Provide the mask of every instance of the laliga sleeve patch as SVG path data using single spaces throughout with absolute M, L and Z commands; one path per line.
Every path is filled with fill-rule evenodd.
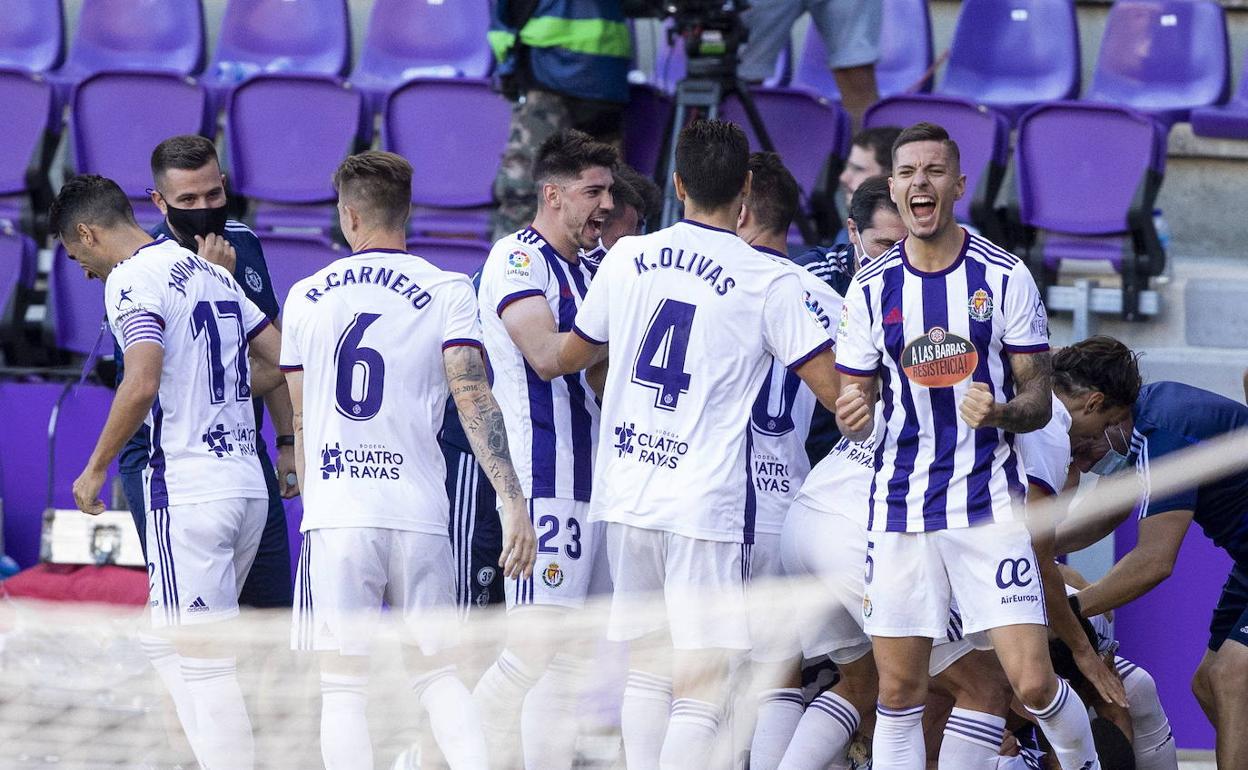
M 531 278 L 532 258 L 527 252 L 517 249 L 510 253 L 507 258 L 507 266 L 505 272 L 506 278 Z
M 929 388 L 951 387 L 970 377 L 978 364 L 978 354 L 973 343 L 940 327 L 933 327 L 923 336 L 908 343 L 902 353 L 902 365 L 909 381 Z

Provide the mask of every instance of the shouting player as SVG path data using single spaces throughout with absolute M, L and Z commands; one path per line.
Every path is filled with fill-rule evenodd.
M 284 306 L 286 329 L 281 358 L 294 404 L 297 458 L 305 500 L 292 647 L 321 652 L 321 752 L 327 769 L 374 766 L 366 718 L 368 655 L 376 618 L 384 603 L 402 615 L 406 658 L 413 669 L 413 689 L 429 716 L 432 732 L 452 768 L 487 768 L 484 734 L 469 694 L 444 651 L 454 643 L 455 582 L 442 454 L 436 440 L 449 390 L 475 453 L 502 502 L 504 539 L 499 565 L 508 577 L 530 574 L 535 543 L 523 495 L 510 460 L 503 419 L 487 384 L 474 291 L 468 277 L 439 269 L 404 249 L 410 206 L 412 168 L 406 160 L 389 152 L 366 152 L 345 159 L 334 176 L 341 230 L 354 252 L 295 284 Z
M 954 203 L 966 192 L 957 147 L 943 128 L 922 122 L 903 131 L 895 143 L 891 191 L 908 231 L 907 239 L 856 274 L 847 294 L 838 335 L 838 362 L 843 384 L 837 404 L 837 421 L 847 439 L 861 440 L 876 434 L 875 476 L 872 484 L 864 616 L 879 671 L 880 689 L 872 757 L 877 770 L 924 768 L 922 724 L 932 640 L 946 635 L 951 598 L 961 609 L 964 633 L 987 631 L 1016 695 L 1038 719 L 1065 770 L 1097 769 L 1087 712 L 1067 684 L 1055 677 L 1049 657 L 1043 594 L 1028 530 L 1016 511 L 1026 494 L 1012 435 L 1042 428 L 1051 418 L 1051 365 L 1046 314 L 1034 281 L 1023 261 L 959 227 L 953 216 Z M 880 395 L 884 403 L 877 435 L 873 408 Z M 1000 736 L 995 723 L 987 732 Z
M 238 597 L 258 548 L 267 513 L 268 489 L 257 457 L 255 420 L 251 400 L 280 386 L 276 364 L 281 337 L 228 272 L 162 236 L 154 239 L 137 225 L 128 199 L 115 181 L 86 174 L 67 181 L 50 209 L 50 229 L 89 276 L 105 279 L 105 302 L 110 326 L 123 351 L 126 374 L 117 391 L 104 428 L 87 465 L 73 486 L 76 503 L 82 511 L 96 515 L 105 509 L 98 497 L 109 465 L 142 424 L 150 428 L 150 453 L 144 477 L 152 626 L 171 634 L 178 652 L 151 658 L 170 693 L 187 738 L 199 762 L 206 767 L 250 768 L 254 761 L 253 734 L 234 665 L 212 641 L 191 641 L 175 632 L 179 627 L 228 621 L 239 614 Z
M 790 269 L 762 256 L 735 234 L 739 211 L 750 190 L 748 141 L 739 126 L 719 121 L 698 121 L 682 130 L 677 144 L 674 182 L 687 219 L 653 234 L 620 240 L 608 254 L 559 352 L 560 370 L 578 370 L 601 359 L 610 344 L 601 433 L 605 445 L 597 457 L 592 517 L 607 522 L 607 544 L 614 590 L 607 635 L 612 641 L 657 640 L 668 631 L 675 675 L 649 662 L 645 671 L 634 653 L 623 703 L 622 728 L 629 769 L 705 767 L 722 716 L 729 652 L 749 649 L 750 635 L 743 605 L 756 517 L 756 499 L 751 470 L 751 409 L 774 358 L 786 363 L 827 403 L 836 387 L 830 338 L 806 304 L 801 279 Z M 663 614 L 646 612 L 649 606 L 664 606 Z
M 578 253 L 597 247 L 613 205 L 613 171 L 618 163 L 615 149 L 572 129 L 550 137 L 539 149 L 533 175 L 539 191 L 539 209 L 532 224 L 495 244 L 482 270 L 479 295 L 484 338 L 522 489 L 531 502 L 528 514 L 540 534 L 536 574 L 504 583 L 509 615 L 508 638 L 499 659 L 483 675 L 473 693 L 482 715 L 491 728 L 489 737 L 494 760 L 510 768 L 518 713 L 526 767 L 547 770 L 572 765 L 575 731 L 549 729 L 549 719 L 575 720 L 579 661 L 567 654 L 554 661 L 560 641 L 549 633 L 561 613 L 582 607 L 602 548 L 588 515 L 600 410 L 585 374 L 556 372 L 559 334 L 569 332 L 595 271 Z M 540 677 L 543 685 L 526 698 Z

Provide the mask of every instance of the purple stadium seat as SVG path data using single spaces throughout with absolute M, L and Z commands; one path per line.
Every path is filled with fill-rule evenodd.
M 1035 107 L 1020 119 L 1016 147 L 1018 188 L 1017 215 L 1021 224 L 1037 233 L 1028 255 L 1034 271 L 1042 272 L 1042 286 L 1051 282 L 1064 260 L 1107 260 L 1122 278 L 1125 314 L 1132 315 L 1138 307 L 1138 292 L 1147 286 L 1148 278 L 1161 273 L 1165 259 L 1152 222 L 1153 205 L 1164 172 L 1165 138 L 1163 127 L 1149 116 L 1126 107 L 1078 102 L 1057 102 Z
M 848 116 L 838 104 L 801 89 L 787 88 L 755 88 L 751 92 L 773 144 L 808 198 L 814 191 L 820 175 L 831 156 L 844 158 L 848 151 L 850 129 Z M 753 150 L 761 149 L 739 100 L 731 98 L 724 102 L 721 118 L 740 124 L 749 138 Z
M 491 244 L 485 241 L 473 240 L 428 238 L 410 238 L 407 244 L 408 251 L 412 254 L 424 258 L 441 269 L 461 273 L 472 277 L 482 267 L 491 248 Z
M 1042 102 L 1077 98 L 1080 86 L 1080 48 L 1074 0 L 1014 0 L 1006 4 L 995 0 L 966 0 L 962 5 L 943 80 L 935 90 L 939 93 L 960 97 L 993 107 L 1015 120 L 1029 107 Z
M 38 157 L 49 123 L 52 101 L 52 88 L 42 77 L 19 71 L 0 70 L 0 103 L 5 106 L 0 111 L 0 136 L 5 138 L 0 144 L 0 224 L 6 222 L 16 226 L 30 205 L 31 182 L 29 171 L 38 164 Z
M 31 72 L 44 73 L 61 66 L 64 60 L 65 16 L 61 0 L 0 0 L 0 17 L 5 21 L 0 27 L 0 68 L 14 68 Z
M 18 315 L 21 310 L 19 299 L 19 288 L 30 288 L 30 284 L 24 284 L 30 252 L 34 245 L 28 237 L 15 233 L 0 233 L 0 337 L 8 338 L 13 328 L 14 324 L 21 321 Z
M 345 77 L 350 66 L 351 46 L 347 0 L 229 0 L 224 11 L 220 38 L 204 80 L 215 105 L 223 104 L 227 93 L 240 83 L 259 73 L 306 73 Z
M 927 92 L 931 90 L 931 78 L 928 72 L 933 60 L 933 49 L 931 23 L 926 0 L 883 0 L 883 21 L 880 40 L 880 57 L 875 67 L 878 90 L 881 97 L 914 91 Z M 827 50 L 813 23 L 808 31 L 803 49 L 793 75 L 792 84 L 810 89 L 834 101 L 840 101 L 839 89 L 829 68 Z
M 95 348 L 105 316 L 104 288 L 101 282 L 87 279 L 78 264 L 69 258 L 63 246 L 59 244 L 54 253 L 52 265 L 48 275 L 48 310 L 44 324 L 52 344 L 58 349 L 81 355 L 89 355 Z M 112 344 L 105 341 L 104 349 Z
M 1218 3 L 1207 0 L 1117 0 L 1110 10 L 1091 87 L 1086 95 L 1087 100 L 1122 104 L 1151 115 L 1168 127 L 1177 122 L 1187 120 L 1192 109 L 1222 103 L 1228 98 L 1230 85 L 1228 43 L 1225 12 Z
M 959 146 L 962 172 L 967 176 L 966 194 L 955 206 L 955 214 L 960 221 L 973 223 L 989 238 L 1000 241 L 1001 234 L 994 207 L 1008 161 L 1010 128 L 1004 117 L 995 111 L 965 99 L 945 96 L 915 94 L 889 97 L 873 105 L 864 116 L 865 127 L 890 126 L 908 126 L 920 121 L 927 121 L 943 126 Z
M 1241 139 L 1248 139 L 1248 57 L 1246 57 L 1238 92 L 1234 99 L 1224 106 L 1202 108 L 1193 110 L 1190 117 L 1193 131 L 1197 135 L 1216 138 Z
M 651 85 L 632 85 L 630 89 L 630 101 L 625 110 L 622 129 L 625 161 L 643 175 L 653 177 L 656 173 L 663 145 L 666 140 L 674 106 L 671 96 Z
M 283 307 L 291 287 L 298 281 L 314 273 L 332 262 L 350 254 L 347 250 L 328 240 L 299 237 L 286 237 L 274 234 L 262 234 L 262 243 L 275 295 Z
M 389 92 L 409 79 L 421 77 L 450 77 L 483 78 L 489 75 L 494 60 L 486 38 L 490 21 L 490 0 L 459 0 L 449 3 L 415 2 L 408 0 L 376 0 L 371 13 L 367 32 L 358 63 L 352 75 L 352 83 L 366 93 L 371 111 L 379 110 Z
M 163 218 L 145 191 L 152 186 L 150 159 L 152 148 L 168 137 L 181 134 L 206 134 L 210 131 L 206 94 L 203 88 L 188 78 L 161 73 L 111 72 L 90 76 L 75 89 L 72 99 L 71 126 L 76 168 L 79 173 L 96 173 L 110 178 L 118 183 L 134 203 L 136 216 L 144 227 L 154 226 Z
M 54 409 L 48 427 L 49 456 L 52 464 L 49 470 L 52 495 L 51 505 L 58 508 L 76 508 L 71 486 L 89 460 L 97 439 L 104 426 L 113 398 L 113 391 L 105 386 L 85 384 L 70 384 L 64 391 L 58 407 Z M 117 473 L 116 461 L 110 467 L 107 479 L 101 493 L 105 505 L 109 504 L 112 479 Z
M 61 395 L 64 385 L 59 383 L 0 381 L 0 417 L 5 427 L 0 433 L 0 487 L 4 495 L 4 517 L 3 522 L 5 550 L 24 568 L 38 563 L 43 511 L 47 503 L 48 447 L 48 421 L 54 405 Z
M 469 80 L 429 78 L 413 80 L 392 93 L 385 106 L 383 146 L 409 159 L 414 167 L 412 232 L 484 236 L 488 229 L 488 208 L 493 203 L 492 186 L 510 128 L 510 104 L 495 93 L 486 79 Z
M 255 200 L 255 229 L 293 229 L 327 232 L 334 222 L 332 175 L 343 158 L 352 152 L 360 132 L 361 94 L 336 78 L 318 75 L 256 75 L 235 89 L 229 97 L 227 128 L 234 191 Z
M 83 0 L 76 35 L 64 66 L 52 75 L 61 104 L 68 100 L 72 87 L 87 77 L 101 71 L 136 70 L 165 72 L 185 76 L 197 73 L 203 69 L 205 49 L 204 19 L 201 0 Z

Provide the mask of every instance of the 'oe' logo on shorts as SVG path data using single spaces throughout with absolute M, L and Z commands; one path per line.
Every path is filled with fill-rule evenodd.
M 1031 564 L 1026 558 L 1018 559 L 1007 559 L 1001 561 L 996 572 L 996 583 L 1000 589 L 1004 590 L 1011 586 L 1025 587 L 1031 584 L 1031 580 L 1028 576 L 1031 569 Z

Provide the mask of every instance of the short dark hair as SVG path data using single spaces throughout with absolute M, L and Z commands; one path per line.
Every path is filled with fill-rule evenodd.
M 929 122 L 919 122 L 901 131 L 892 146 L 892 158 L 894 162 L 899 148 L 908 144 L 927 141 L 941 142 L 945 147 L 952 162 L 960 166 L 960 151 L 957 144 L 943 127 Z
M 136 224 L 131 203 L 119 185 L 112 180 L 101 176 L 87 174 L 73 177 L 65 183 L 49 208 L 49 230 L 53 235 L 62 239 L 82 223 L 108 228 L 123 224 Z
M 882 208 L 898 214 L 897 205 L 892 199 L 887 176 L 874 176 L 868 178 L 861 183 L 855 191 L 850 201 L 848 212 L 849 218 L 853 219 L 859 231 L 870 229 L 874 226 L 874 218 L 877 211 Z
M 1094 390 L 1103 393 L 1107 404 L 1115 406 L 1131 406 L 1137 400 L 1142 383 L 1138 362 L 1139 356 L 1121 341 L 1105 335 L 1096 335 L 1058 350 L 1053 355 L 1054 385 L 1068 393 L 1076 394 L 1082 391 Z
M 680 177 L 689 197 L 701 206 L 715 208 L 731 203 L 742 191 L 747 179 L 749 159 L 749 142 L 743 130 L 734 123 L 718 120 L 697 120 L 680 131 L 675 154 L 675 171 Z
M 746 201 L 746 206 L 767 232 L 787 232 L 800 204 L 800 189 L 791 172 L 786 168 L 778 154 L 774 152 L 755 152 L 750 155 L 748 167 L 753 175 L 750 193 Z
M 539 147 L 532 174 L 535 184 L 542 185 L 553 177 L 575 178 L 589 168 L 602 167 L 615 171 L 619 163 L 618 152 L 613 146 L 596 140 L 587 133 L 573 129 L 566 129 L 547 138 Z
M 200 135 L 190 134 L 171 137 L 158 144 L 152 153 L 150 162 L 153 178 L 157 179 L 171 169 L 191 171 L 199 169 L 211 162 L 219 162 L 217 151 L 212 141 Z
M 413 167 L 405 158 L 392 152 L 371 150 L 349 156 L 343 161 L 333 175 L 333 185 L 340 199 L 349 200 L 359 208 L 362 217 L 371 219 L 371 223 L 393 230 L 403 229 L 410 214 Z
M 860 130 L 852 139 L 851 144 L 871 151 L 874 155 L 876 162 L 886 176 L 892 170 L 892 154 L 895 143 L 903 128 L 896 126 L 880 126 Z
M 653 224 L 658 222 L 662 214 L 662 193 L 656 183 L 650 178 L 643 175 L 628 165 L 621 163 L 615 173 L 615 184 L 619 191 L 612 190 L 617 203 L 623 203 L 636 209 L 641 218 Z

